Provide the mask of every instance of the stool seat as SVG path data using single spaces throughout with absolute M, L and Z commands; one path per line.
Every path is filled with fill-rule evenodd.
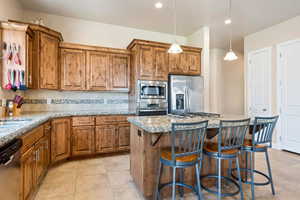
M 214 154 L 218 154 L 218 144 L 216 143 L 210 142 L 208 142 L 204 144 L 204 151 L 205 153 Z M 220 152 L 224 155 L 234 155 L 238 153 L 240 151 L 237 149 L 231 149 L 227 150 L 223 150 Z
M 194 154 L 192 155 L 183 156 L 179 157 L 176 157 L 175 161 L 179 163 L 196 162 L 198 160 L 198 156 Z M 172 161 L 172 153 L 171 149 L 164 149 L 163 151 L 162 149 L 161 155 L 161 159 L 168 161 Z M 178 154 L 179 152 L 177 151 L 174 153 Z
M 245 139 L 244 142 L 243 148 L 250 149 L 248 148 L 253 148 L 253 146 L 252 139 Z M 254 148 L 259 149 L 263 149 L 267 148 L 267 145 L 261 144 L 259 144 L 254 146 L 256 147 Z

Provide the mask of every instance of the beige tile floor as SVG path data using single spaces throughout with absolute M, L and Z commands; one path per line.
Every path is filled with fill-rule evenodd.
M 129 172 L 129 155 L 116 155 L 118 156 L 102 157 L 73 161 L 69 161 L 50 169 L 45 179 L 40 188 L 35 200 L 143 200 L 143 198 L 136 189 Z M 271 194 L 270 186 L 256 187 L 256 200 L 300 200 L 300 155 L 277 150 L 271 150 L 270 156 L 275 184 L 277 194 L 273 197 Z M 263 154 L 257 154 L 256 159 L 256 163 L 257 169 L 266 170 L 264 156 Z M 245 199 L 251 199 L 250 188 L 248 185 L 244 185 Z M 193 200 L 197 198 L 192 194 L 187 194 L 184 199 L 187 200 Z M 204 192 L 205 199 L 216 199 L 215 196 Z M 224 199 L 239 199 L 239 195 L 235 197 L 222 198 Z

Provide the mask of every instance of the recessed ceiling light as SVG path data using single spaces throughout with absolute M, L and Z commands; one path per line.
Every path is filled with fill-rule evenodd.
M 223 22 L 227 25 L 231 24 L 232 22 L 233 21 L 229 18 L 227 19 Z
M 161 2 L 157 2 L 156 4 L 155 2 L 155 7 L 159 9 L 163 7 L 163 4 Z

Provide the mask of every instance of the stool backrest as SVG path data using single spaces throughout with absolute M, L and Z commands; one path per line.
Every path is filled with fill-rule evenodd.
M 227 150 L 238 149 L 242 147 L 247 130 L 249 127 L 250 121 L 250 117 L 249 119 L 239 120 L 221 120 L 219 125 L 218 140 L 218 152 L 220 155 L 223 150 Z
M 260 144 L 268 144 L 270 148 L 271 146 L 272 148 L 272 138 L 274 130 L 275 127 L 278 120 L 279 116 L 276 116 L 272 117 L 255 117 L 253 130 L 252 135 L 252 143 L 253 147 Z
M 206 130 L 208 125 L 208 119 L 207 121 L 188 123 L 173 123 L 172 126 L 171 140 L 172 146 L 171 148 L 172 152 L 172 161 L 175 162 L 176 158 L 179 157 L 193 155 L 198 155 L 200 160 L 202 157 L 203 146 L 206 134 Z

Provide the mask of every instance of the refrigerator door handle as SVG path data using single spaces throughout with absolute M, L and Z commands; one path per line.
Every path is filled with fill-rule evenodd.
M 184 113 L 187 113 L 187 108 L 188 110 L 187 106 L 188 108 L 188 102 L 187 104 L 188 100 L 187 93 L 187 89 L 185 86 L 184 91 Z
M 190 89 L 187 89 L 187 100 L 188 98 L 187 105 L 188 103 L 187 110 L 188 114 L 190 111 Z

